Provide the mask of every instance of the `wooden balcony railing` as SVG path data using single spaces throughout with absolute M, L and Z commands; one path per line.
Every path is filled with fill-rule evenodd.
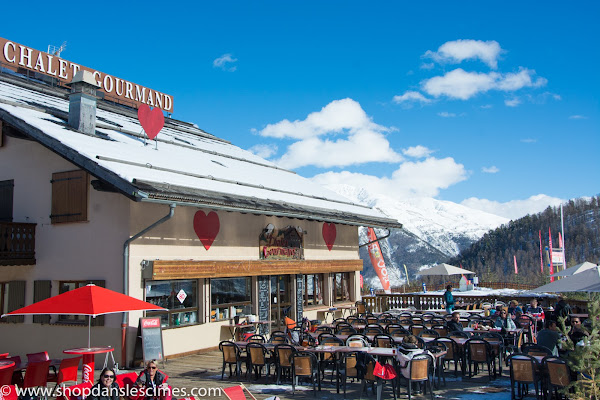
M 33 265 L 36 263 L 35 256 L 35 232 L 36 224 L 30 223 L 0 222 L 0 265 Z

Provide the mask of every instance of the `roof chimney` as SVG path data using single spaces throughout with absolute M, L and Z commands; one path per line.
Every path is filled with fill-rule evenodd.
M 75 75 L 71 83 L 71 93 L 69 96 L 69 104 L 68 125 L 73 128 L 83 133 L 90 134 L 95 134 L 96 124 L 96 102 L 97 104 L 96 89 L 100 87 L 97 85 L 91 72 L 83 70 L 79 70 Z

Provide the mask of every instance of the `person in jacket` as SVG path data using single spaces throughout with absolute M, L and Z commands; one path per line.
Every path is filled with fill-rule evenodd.
M 494 324 L 496 328 L 502 328 L 506 330 L 512 330 L 516 329 L 516 325 L 512 319 L 508 314 L 507 310 L 502 309 L 497 313 L 497 317 Z
M 453 311 L 455 306 L 455 302 L 454 298 L 452 294 L 452 287 L 451 285 L 447 285 L 446 289 L 447 289 L 445 293 L 444 294 L 444 298 L 446 305 L 446 312 L 450 315 Z
M 463 331 L 463 326 L 461 322 L 460 321 L 460 316 L 459 312 L 456 312 L 452 313 L 452 319 L 446 323 L 449 332 L 458 331 Z
M 139 375 L 135 383 L 138 388 L 145 388 L 145 394 L 144 398 L 147 400 L 171 400 L 172 397 L 170 388 L 166 382 L 167 378 L 165 374 L 158 370 L 156 360 L 152 360 L 147 363 L 146 367 Z
M 574 344 L 578 343 L 580 341 L 585 337 L 589 336 L 589 333 L 582 325 L 581 319 L 578 317 L 571 317 L 571 329 L 569 333 L 569 336 Z
M 523 314 L 523 312 L 522 308 L 518 305 L 518 301 L 516 300 L 512 300 L 509 302 L 508 313 L 512 318 L 516 318 L 517 314 Z
M 90 394 L 85 400 L 120 400 L 119 386 L 116 380 L 116 376 L 115 371 L 110 368 L 104 368 L 101 373 L 98 381 L 90 390 Z

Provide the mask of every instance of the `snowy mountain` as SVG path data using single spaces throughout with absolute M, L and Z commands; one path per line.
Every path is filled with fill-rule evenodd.
M 442 262 L 451 257 L 458 255 L 460 251 L 479 239 L 487 232 L 509 222 L 506 218 L 473 209 L 448 201 L 437 200 L 432 198 L 418 198 L 403 200 L 397 200 L 380 194 L 370 193 L 364 189 L 346 185 L 329 185 L 328 188 L 352 201 L 376 208 L 389 217 L 395 218 L 403 224 L 403 230 L 392 230 L 390 237 L 386 240 L 380 242 L 393 286 L 401 286 L 405 277 L 403 263 L 407 268 L 411 280 L 421 266 Z M 359 251 L 365 263 L 364 277 L 368 285 L 378 288 L 380 284 L 371 264 L 365 246 Z M 360 243 L 367 243 L 366 228 L 360 228 Z M 378 238 L 387 232 L 377 230 Z

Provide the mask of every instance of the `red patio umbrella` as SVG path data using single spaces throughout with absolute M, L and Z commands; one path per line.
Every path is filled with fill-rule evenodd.
M 88 320 L 88 347 L 90 347 L 91 318 L 100 315 L 132 311 L 149 310 L 167 310 L 163 308 L 127 295 L 97 286 L 92 284 L 87 285 L 35 303 L 2 315 L 2 317 L 14 315 L 49 314 L 57 314 L 86 315 L 90 317 Z

